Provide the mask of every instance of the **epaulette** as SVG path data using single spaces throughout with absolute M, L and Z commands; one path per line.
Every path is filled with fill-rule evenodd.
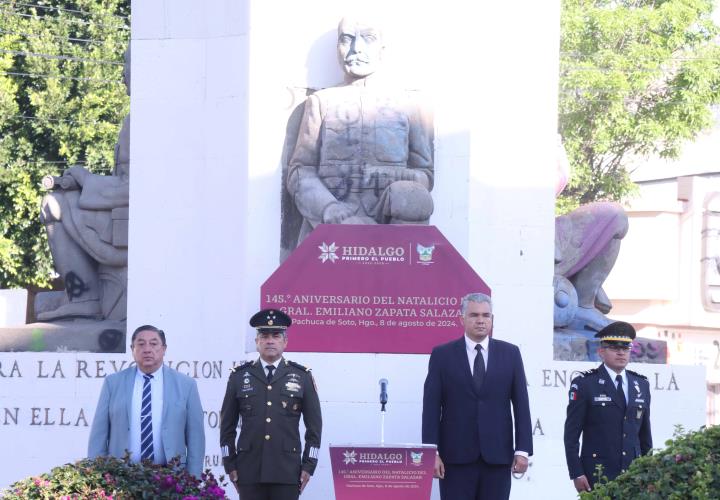
M 252 366 L 253 361 L 245 361 L 245 362 L 239 365 L 234 366 L 231 370 L 230 369 L 231 373 L 235 373 L 237 369 L 243 369 L 249 367 L 251 364 Z
M 626 370 L 628 374 L 629 373 L 632 374 L 642 379 L 647 380 L 647 378 L 646 376 L 631 370 Z
M 300 364 L 296 362 L 289 360 L 285 359 L 287 364 L 299 369 L 303 371 L 309 372 L 312 370 L 311 369 Z
M 592 375 L 597 373 L 598 372 L 598 368 L 594 368 L 586 371 L 580 372 L 578 376 L 582 377 Z

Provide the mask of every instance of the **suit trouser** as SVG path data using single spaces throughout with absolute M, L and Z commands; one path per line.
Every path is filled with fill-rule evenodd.
M 240 500 L 297 500 L 299 497 L 299 484 L 259 483 L 247 485 L 239 485 L 239 494 Z
M 481 457 L 477 462 L 466 464 L 445 464 L 445 478 L 440 481 L 440 492 L 442 500 L 501 500 L 509 498 L 511 486 L 511 472 L 509 464 L 498 465 L 486 463 Z

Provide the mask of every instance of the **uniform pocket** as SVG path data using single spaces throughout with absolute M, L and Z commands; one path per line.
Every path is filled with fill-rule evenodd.
M 237 397 L 240 415 L 246 417 L 254 415 L 257 402 L 257 398 L 256 394 L 252 393 L 240 393 Z

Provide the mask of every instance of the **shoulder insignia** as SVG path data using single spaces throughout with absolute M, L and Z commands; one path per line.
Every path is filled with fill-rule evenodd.
M 637 377 L 642 379 L 647 380 L 647 377 L 644 375 L 634 371 L 630 370 L 626 370 L 627 372 Z
M 249 367 L 254 362 L 250 361 L 246 361 L 238 365 L 236 365 L 232 368 L 230 369 L 231 373 L 235 373 L 237 369 L 238 370 L 243 369 Z
M 310 372 L 312 370 L 311 369 L 291 360 L 286 360 L 287 364 L 294 367 L 306 372 Z
M 580 376 L 587 376 L 595 374 L 598 372 L 598 368 L 594 368 L 580 373 Z

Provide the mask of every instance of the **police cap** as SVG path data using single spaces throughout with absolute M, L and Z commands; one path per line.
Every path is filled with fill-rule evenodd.
M 252 316 L 249 322 L 250 326 L 257 329 L 258 333 L 273 333 L 277 332 L 284 333 L 287 328 L 292 325 L 292 320 L 288 315 L 281 311 L 276 309 L 263 309 Z
M 620 321 L 611 323 L 598 332 L 595 337 L 599 339 L 602 344 L 611 345 L 616 345 L 629 346 L 636 337 L 636 332 L 632 325 L 626 322 Z

